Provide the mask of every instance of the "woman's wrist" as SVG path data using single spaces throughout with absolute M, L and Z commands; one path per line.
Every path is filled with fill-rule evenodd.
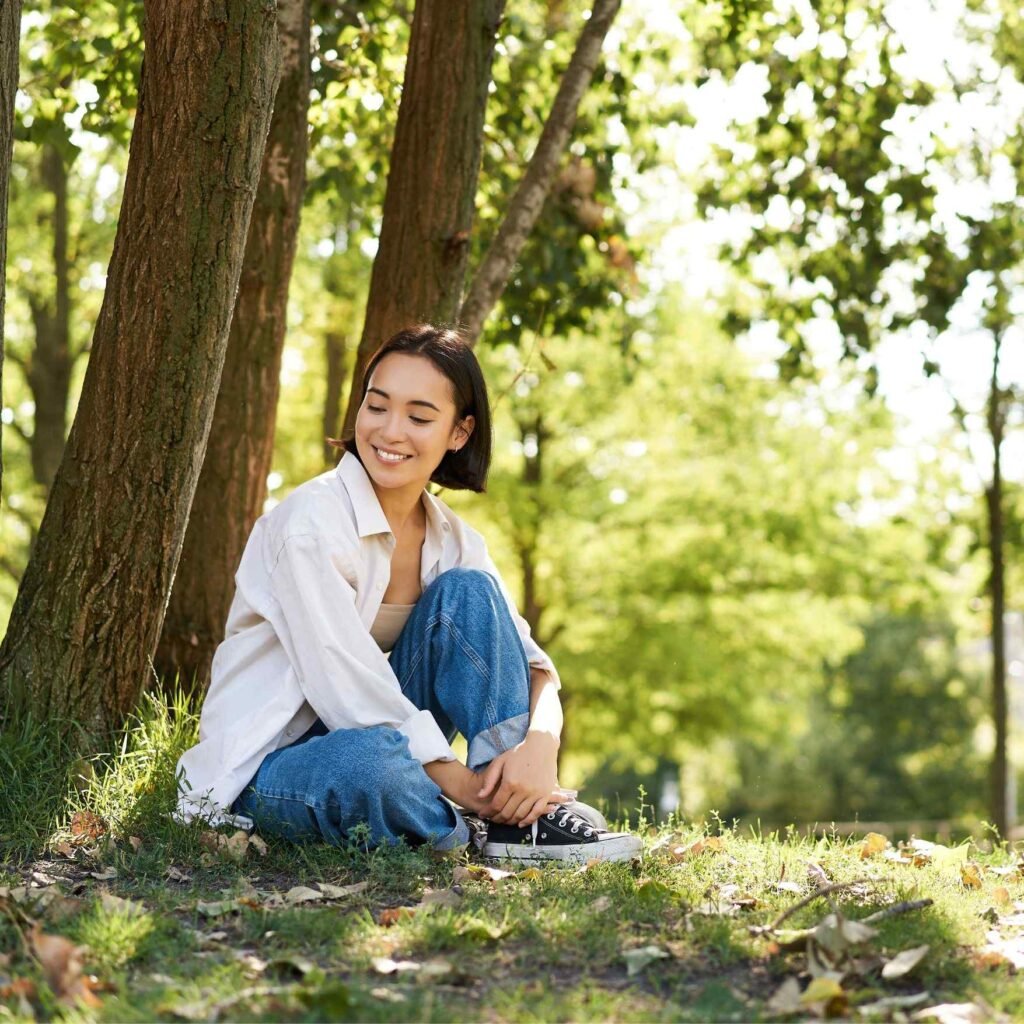
M 457 760 L 451 761 L 433 761 L 424 765 L 424 769 L 432 780 L 439 786 L 446 797 L 461 807 L 473 811 L 477 810 L 481 802 L 477 796 L 480 780 L 476 773 Z

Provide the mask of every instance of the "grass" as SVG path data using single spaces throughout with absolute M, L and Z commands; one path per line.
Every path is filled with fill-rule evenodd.
M 872 1020 L 892 1019 L 893 1009 L 860 1014 L 857 1007 L 884 997 L 928 992 L 927 1004 L 979 1002 L 990 1013 L 1024 1020 L 1024 993 L 1005 962 L 978 956 L 994 923 L 1024 909 L 1024 877 L 1005 845 L 963 846 L 917 866 L 861 855 L 861 840 L 788 834 L 756 835 L 683 823 L 645 832 L 645 854 L 638 863 L 543 869 L 491 881 L 466 854 L 443 857 L 405 847 L 368 851 L 358 835 L 346 849 L 269 840 L 265 855 L 250 845 L 239 860 L 224 859 L 204 846 L 202 825 L 179 827 L 166 816 L 174 800 L 174 764 L 195 735 L 196 717 L 179 697 L 169 706 L 149 700 L 116 754 L 69 771 L 39 725 L 0 744 L 4 786 L 0 817 L 3 853 L 0 894 L 0 1018 L 80 1021 L 219 1020 L 514 1021 L 737 1021 L 777 1019 L 768 1002 L 790 976 L 807 989 L 808 948 L 782 949 L 779 932 L 757 933 L 811 891 L 809 861 L 836 882 L 862 882 L 831 894 L 836 911 L 854 920 L 906 900 L 930 898 L 932 906 L 879 920 L 877 937 L 850 951 L 839 997 L 798 1008 L 788 1019 L 827 1015 Z M 84 970 L 87 1003 L 58 998 L 73 985 L 33 943 L 39 934 L 62 937 L 72 968 Z M 294 886 L 362 884 L 366 887 L 338 898 L 288 905 L 281 896 Z M 882 979 L 879 960 L 927 943 L 930 952 L 905 978 Z M 831 909 L 820 896 L 785 920 L 785 929 L 814 928 Z M 713 830 L 719 840 L 698 851 L 692 845 Z M 967 861 L 978 865 L 977 887 L 963 870 Z M 1008 940 L 1024 930 L 1004 927 Z

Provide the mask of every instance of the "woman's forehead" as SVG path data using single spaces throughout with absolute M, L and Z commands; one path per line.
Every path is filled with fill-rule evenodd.
M 402 402 L 423 399 L 439 404 L 444 403 L 453 404 L 451 383 L 439 369 L 427 358 L 401 353 L 391 353 L 384 357 L 375 369 L 369 383 L 369 387 L 385 392 L 391 400 Z

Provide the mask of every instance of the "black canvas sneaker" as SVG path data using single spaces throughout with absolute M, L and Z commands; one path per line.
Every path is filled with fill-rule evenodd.
M 591 860 L 624 861 L 639 855 L 642 845 L 641 839 L 629 833 L 616 833 L 598 827 L 565 806 L 559 806 L 540 818 L 530 826 L 522 828 L 509 824 L 487 821 L 487 839 L 482 848 L 484 857 L 507 859 L 523 862 L 533 862 L 549 860 L 581 863 Z

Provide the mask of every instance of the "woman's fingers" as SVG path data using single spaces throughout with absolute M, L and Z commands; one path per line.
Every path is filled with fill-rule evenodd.
M 478 797 L 482 799 L 488 797 L 491 792 L 501 779 L 504 760 L 504 753 L 492 760 L 483 773 L 483 783 L 482 787 L 478 792 Z
M 526 827 L 531 825 L 541 817 L 548 810 L 549 802 L 548 798 L 540 798 L 534 802 L 528 815 L 519 823 L 521 827 Z
M 523 827 L 523 818 L 527 816 L 533 808 L 535 801 L 535 797 L 531 796 L 525 796 L 519 800 L 511 816 L 510 820 L 516 823 L 517 827 Z

